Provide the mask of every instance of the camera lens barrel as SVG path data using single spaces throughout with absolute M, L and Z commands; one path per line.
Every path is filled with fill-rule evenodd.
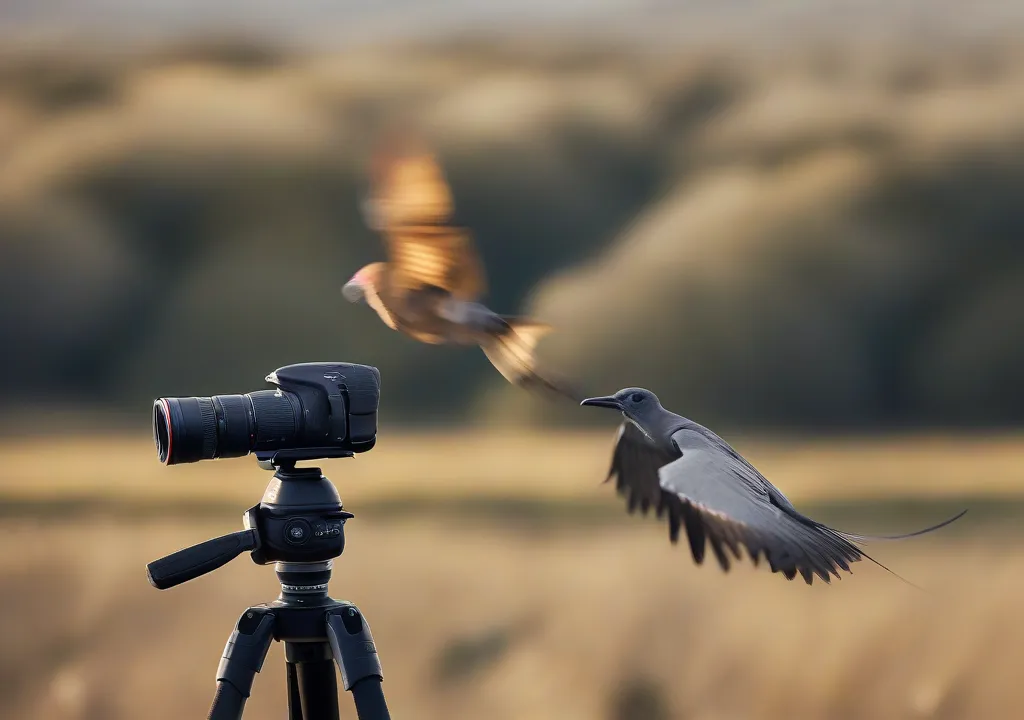
M 262 390 L 242 395 L 219 395 L 208 397 L 159 398 L 154 403 L 153 426 L 154 438 L 160 461 L 167 465 L 195 462 L 202 460 L 245 456 L 254 450 L 288 445 L 301 434 L 303 414 L 301 400 L 294 393 L 278 390 Z
M 212 400 L 217 418 L 218 443 L 216 448 L 217 456 L 227 458 L 245 456 L 250 450 L 253 443 L 255 420 L 251 403 L 244 394 L 214 395 Z
M 254 411 L 255 423 L 255 436 L 252 448 L 256 450 L 285 446 L 297 436 L 301 428 L 302 418 L 302 405 L 300 399 L 294 394 L 277 390 L 261 390 L 246 394 Z

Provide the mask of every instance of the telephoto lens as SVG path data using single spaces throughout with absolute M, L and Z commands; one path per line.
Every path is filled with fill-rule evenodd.
M 296 394 L 281 390 L 261 390 L 245 394 L 218 395 L 207 397 L 159 398 L 153 404 L 154 437 L 160 461 L 167 465 L 219 458 L 241 457 L 260 449 L 287 446 L 296 441 L 303 428 L 303 404 Z

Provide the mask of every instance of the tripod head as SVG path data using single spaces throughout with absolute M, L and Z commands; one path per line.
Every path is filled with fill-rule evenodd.
M 353 514 L 345 510 L 336 488 L 318 467 L 297 468 L 296 463 L 302 460 L 327 457 L 351 457 L 352 453 L 332 448 L 306 448 L 299 450 L 280 450 L 256 454 L 261 468 L 276 470 L 260 503 L 248 509 L 243 516 L 244 530 L 226 535 L 183 549 L 147 565 L 147 575 L 151 584 L 158 589 L 167 589 L 215 570 L 248 550 L 255 564 L 278 563 L 277 571 L 284 593 L 325 593 L 330 576 L 332 561 L 343 553 L 345 545 L 344 524 Z
M 265 565 L 274 562 L 282 593 L 275 602 L 253 606 L 244 611 L 226 645 L 217 672 L 217 690 L 209 716 L 210 720 L 240 720 L 256 674 L 260 671 L 271 643 L 276 639 L 284 644 L 287 665 L 289 717 L 339 718 L 335 664 L 340 669 L 345 691 L 351 691 L 359 720 L 390 720 L 381 685 L 383 674 L 367 621 L 353 604 L 332 599 L 327 595 L 333 562 L 345 548 L 344 524 L 355 515 L 345 510 L 335 487 L 317 467 L 296 468 L 296 461 L 325 456 L 323 447 L 297 450 L 277 450 L 258 457 L 261 467 L 276 470 L 260 502 L 243 515 L 244 530 L 188 547 L 147 565 L 148 581 L 158 589 L 167 589 L 217 569 L 247 550 L 255 563 Z M 332 457 L 346 457 L 352 454 L 331 448 Z

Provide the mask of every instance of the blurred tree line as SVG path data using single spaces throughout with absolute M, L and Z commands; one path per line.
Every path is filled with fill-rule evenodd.
M 608 424 L 606 416 L 548 405 L 506 385 L 477 349 L 422 346 L 385 328 L 370 310 L 345 304 L 338 289 L 360 265 L 382 257 L 382 246 L 357 214 L 373 129 L 400 113 L 415 118 L 437 147 L 448 171 L 462 223 L 472 228 L 490 271 L 489 306 L 504 314 L 534 313 L 559 328 L 540 348 L 547 365 L 597 394 L 636 384 L 653 388 L 665 402 L 701 422 L 825 429 L 909 426 L 1019 424 L 1024 416 L 1024 53 L 1013 47 L 898 49 L 866 55 L 837 48 L 778 56 L 644 55 L 584 44 L 554 48 L 509 44 L 372 48 L 333 55 L 302 55 L 260 46 L 218 43 L 125 54 L 94 52 L 14 53 L 0 57 L 0 378 L 7 408 L 71 406 L 147 414 L 152 397 L 259 390 L 268 371 L 293 362 L 340 359 L 377 365 L 383 376 L 382 414 L 395 424 L 507 419 Z

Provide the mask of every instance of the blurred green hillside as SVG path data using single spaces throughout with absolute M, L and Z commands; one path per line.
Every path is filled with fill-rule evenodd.
M 1024 422 L 1024 53 L 1019 47 L 794 51 L 786 55 L 625 52 L 601 46 L 509 43 L 375 47 L 328 55 L 302 55 L 254 45 L 215 43 L 133 53 L 9 52 L 0 56 L 0 380 L 5 409 L 46 406 L 96 408 L 146 419 L 152 397 L 258 390 L 267 371 L 292 362 L 337 359 L 375 364 L 383 374 L 382 414 L 391 424 L 488 419 L 607 424 L 602 413 L 555 409 L 506 385 L 478 350 L 420 345 L 386 329 L 368 309 L 345 304 L 339 287 L 363 263 L 382 257 L 381 245 L 357 215 L 368 145 L 375 128 L 400 116 L 414 117 L 436 144 L 453 185 L 460 221 L 474 230 L 490 274 L 489 306 L 506 313 L 532 312 L 560 329 L 540 347 L 545 362 L 596 394 L 639 383 L 655 390 L 666 403 L 705 423 L 827 429 L 943 425 L 1003 425 Z

